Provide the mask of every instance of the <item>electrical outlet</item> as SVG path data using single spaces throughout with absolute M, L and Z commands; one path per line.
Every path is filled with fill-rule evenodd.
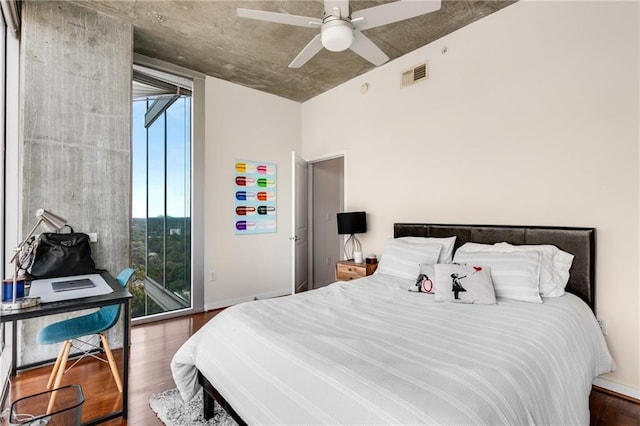
M 598 316 L 597 320 L 600 328 L 603 335 L 607 335 L 607 322 L 605 318 L 599 317 Z
M 98 237 L 97 233 L 88 233 L 89 238 L 90 242 L 95 243 L 98 241 Z
M 217 279 L 217 272 L 215 270 L 211 270 L 213 271 L 210 271 L 210 281 L 216 281 Z

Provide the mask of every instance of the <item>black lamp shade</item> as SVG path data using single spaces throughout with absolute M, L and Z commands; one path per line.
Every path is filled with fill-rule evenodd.
M 366 218 L 366 212 L 347 212 L 345 213 L 337 213 L 337 220 L 338 234 L 349 234 L 366 233 L 367 229 Z

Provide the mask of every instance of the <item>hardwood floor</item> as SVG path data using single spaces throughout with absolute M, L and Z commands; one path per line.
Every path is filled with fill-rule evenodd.
M 122 425 L 149 426 L 162 425 L 148 405 L 149 398 L 152 394 L 175 387 L 169 367 L 170 360 L 181 344 L 219 311 L 212 311 L 181 318 L 134 326 L 131 333 L 130 367 L 129 372 L 129 420 L 115 419 L 102 424 L 109 426 Z M 108 365 L 88 358 L 84 360 L 64 375 L 63 384 L 80 383 L 85 397 L 82 415 L 83 422 L 118 410 L 121 405 L 121 395 L 118 391 Z M 7 400 L 11 401 L 46 390 L 46 384 L 52 366 L 45 367 L 19 372 L 11 382 L 11 389 Z M 121 371 L 121 350 L 115 350 L 114 355 Z
M 211 312 L 154 323 L 134 326 L 131 335 L 130 377 L 129 386 L 129 420 L 115 419 L 103 424 L 110 426 L 121 425 L 161 426 L 162 424 L 148 406 L 148 399 L 152 394 L 175 387 L 170 371 L 169 364 L 174 353 L 185 340 L 220 311 Z M 83 421 L 99 417 L 119 408 L 121 399 L 107 364 L 88 359 L 84 360 L 65 375 L 63 384 L 81 383 L 86 400 L 83 407 Z M 591 426 L 640 426 L 640 404 L 635 402 L 618 397 L 595 387 L 590 396 Z M 12 380 L 9 401 L 45 390 L 51 366 L 21 372 Z M 114 355 L 119 361 L 122 354 L 118 351 L 114 351 Z

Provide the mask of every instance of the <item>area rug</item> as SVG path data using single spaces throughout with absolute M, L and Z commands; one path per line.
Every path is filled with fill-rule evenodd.
M 184 402 L 181 397 L 178 390 L 174 388 L 151 396 L 149 400 L 149 404 L 151 408 L 162 422 L 167 426 L 232 426 L 237 424 L 218 404 L 215 404 L 214 416 L 210 420 L 205 420 L 203 416 L 203 397 L 201 391 L 189 402 Z

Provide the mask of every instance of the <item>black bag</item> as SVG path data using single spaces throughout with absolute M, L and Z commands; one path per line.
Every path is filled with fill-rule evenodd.
M 39 238 L 35 253 L 35 257 L 29 273 L 33 278 L 52 278 L 66 276 L 89 274 L 96 273 L 95 264 L 91 256 L 91 250 L 89 236 L 84 233 L 75 233 L 42 233 Z

